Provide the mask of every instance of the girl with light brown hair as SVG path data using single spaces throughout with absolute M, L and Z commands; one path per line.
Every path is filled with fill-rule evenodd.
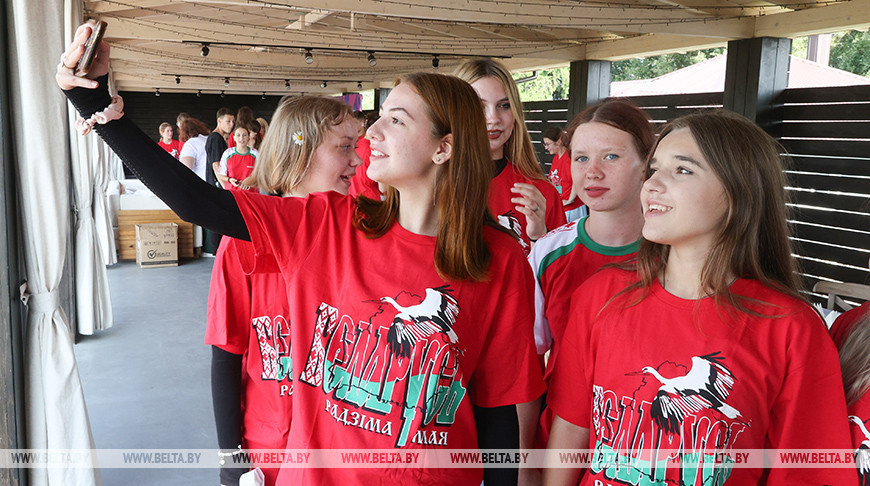
M 292 417 L 286 448 L 316 451 L 324 449 L 408 449 L 427 454 L 446 449 L 518 448 L 517 405 L 542 394 L 543 382 L 535 357 L 532 335 L 531 272 L 516 241 L 499 227 L 486 209 L 486 188 L 491 174 L 482 112 L 472 87 L 455 77 L 420 72 L 401 78 L 382 105 L 382 117 L 367 131 L 373 149 L 369 176 L 392 187 L 384 201 L 355 199 L 333 192 L 312 194 L 304 198 L 279 198 L 215 188 L 172 166 L 170 157 L 124 116 L 95 128 L 126 163 L 180 216 L 239 239 L 239 261 L 246 271 L 280 270 L 287 286 L 290 353 L 281 376 L 293 386 Z M 276 484 L 480 484 L 516 484 L 517 469 L 434 469 L 423 463 L 399 468 L 285 468 L 279 473 Z M 57 82 L 84 116 L 90 116 L 110 102 L 106 86 L 108 46 L 102 43 L 89 80 L 59 67 Z M 89 23 L 81 27 L 64 56 L 74 64 L 91 29 Z M 301 127 L 291 133 L 291 142 L 304 148 L 316 135 Z M 284 335 L 273 336 L 275 345 L 286 344 Z M 271 127 L 264 144 L 277 132 Z
M 843 450 L 850 447 L 846 408 L 835 349 L 818 314 L 800 297 L 787 224 L 784 168 L 779 145 L 748 119 L 723 110 L 680 117 L 663 128 L 648 162 L 648 176 L 641 193 L 644 238 L 636 261 L 605 269 L 588 279 L 573 296 L 568 326 L 550 383 L 548 405 L 555 413 L 548 449 L 591 449 L 601 460 L 585 471 L 581 485 L 616 482 L 616 463 L 634 465 L 634 473 L 652 482 L 709 485 L 732 484 L 855 484 L 855 472 L 847 469 L 810 469 L 734 467 L 733 461 L 710 465 L 708 458 L 736 450 L 785 449 Z M 549 468 L 544 473 L 545 485 L 576 485 L 582 470 Z

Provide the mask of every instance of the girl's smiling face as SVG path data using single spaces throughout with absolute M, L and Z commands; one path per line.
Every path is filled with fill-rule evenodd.
M 729 204 L 723 185 L 709 163 L 702 154 L 690 130 L 684 128 L 671 132 L 660 141 L 650 164 L 649 177 L 643 185 L 642 202 L 645 219 L 642 235 L 648 240 L 674 247 L 689 247 L 697 250 L 708 251 L 714 245 L 727 215 Z
M 433 160 L 442 142 L 433 135 L 433 125 L 428 114 L 428 108 L 423 98 L 407 84 L 398 84 L 390 93 L 381 108 L 381 117 L 367 130 L 367 137 L 371 142 L 371 163 L 366 174 L 373 180 L 392 186 L 400 190 L 414 187 L 420 184 L 432 185 L 436 166 Z

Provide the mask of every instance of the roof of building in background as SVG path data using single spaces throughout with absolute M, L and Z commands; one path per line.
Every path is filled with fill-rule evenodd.
M 611 87 L 611 97 L 668 94 L 718 92 L 724 90 L 725 73 L 727 56 L 721 55 L 652 79 L 612 82 Z M 790 66 L 788 88 L 870 85 L 870 78 L 862 76 L 794 56 L 790 56 Z

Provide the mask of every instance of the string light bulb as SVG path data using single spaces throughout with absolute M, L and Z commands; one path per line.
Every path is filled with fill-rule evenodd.
M 202 45 L 201 52 L 201 56 L 203 57 L 207 57 L 209 54 L 210 50 L 208 46 L 208 43 L 203 43 Z
M 265 100 L 266 99 L 266 95 L 264 91 L 261 96 L 261 99 Z
M 362 90 L 363 88 L 362 82 L 360 81 L 358 81 L 357 85 L 357 89 Z
M 326 88 L 327 86 L 327 81 L 323 81 L 320 85 L 321 88 Z
M 371 67 L 375 67 L 377 63 L 377 59 L 375 58 L 374 53 L 373 51 L 368 51 L 367 61 L 370 66 Z
M 313 55 L 311 50 L 310 48 L 305 50 L 304 59 L 305 63 L 308 64 L 312 64 L 314 61 Z
M 180 75 L 176 75 L 175 78 L 175 84 L 177 84 L 177 85 L 181 83 L 181 79 Z
M 197 94 L 196 95 L 197 97 L 201 97 L 202 95 L 202 90 L 200 89 L 201 90 L 197 90 Z
M 290 84 L 289 79 L 285 79 L 285 83 L 284 85 L 286 89 L 290 89 Z
M 156 88 L 155 91 L 155 96 L 158 97 L 160 96 L 160 93 L 159 88 Z
M 221 98 L 224 98 L 225 97 L 225 93 L 224 90 L 221 90 L 220 95 Z
M 436 69 L 438 68 L 440 64 L 440 60 L 437 54 L 436 54 L 434 55 L 433 56 L 432 63 L 432 67 Z
M 230 79 L 229 77 L 225 77 L 224 84 L 225 87 L 229 87 L 230 83 Z

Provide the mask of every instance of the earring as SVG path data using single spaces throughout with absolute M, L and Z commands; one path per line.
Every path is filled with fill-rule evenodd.
M 433 207 L 437 206 L 436 205 L 437 187 L 437 177 L 438 169 L 436 166 L 435 176 L 434 174 L 433 191 Z

